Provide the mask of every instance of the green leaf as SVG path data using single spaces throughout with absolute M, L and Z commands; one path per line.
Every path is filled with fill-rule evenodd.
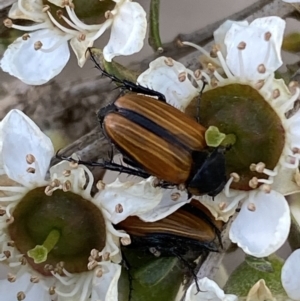
M 293 52 L 299 52 L 300 50 L 300 33 L 298 32 L 293 32 L 295 33 L 291 33 L 285 36 L 283 40 L 282 49 L 286 51 Z
M 272 265 L 268 259 L 266 258 L 258 258 L 248 255 L 246 255 L 245 260 L 249 266 L 259 271 L 270 273 L 274 272 Z

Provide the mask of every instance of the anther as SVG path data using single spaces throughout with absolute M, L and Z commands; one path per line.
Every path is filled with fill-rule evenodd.
M 57 179 L 55 179 L 51 181 L 50 186 L 53 188 L 59 187 L 61 184 L 61 182 Z
M 175 192 L 171 194 L 171 199 L 172 201 L 176 201 L 180 198 L 181 194 L 179 192 Z
M 9 250 L 5 250 L 4 252 L 3 250 L 3 254 L 4 254 L 6 258 L 10 258 L 11 256 L 11 252 Z
M 216 87 L 218 86 L 218 81 L 214 76 L 211 80 L 211 84 L 210 82 L 211 87 L 215 88 Z
M 77 161 L 71 161 L 70 160 L 69 165 L 72 169 L 74 169 L 78 168 L 78 164 L 79 165 Z
M 186 47 L 186 44 L 185 46 L 180 38 L 176 38 L 176 40 L 174 42 L 178 48 Z
M 34 156 L 35 155 L 29 154 L 26 155 L 26 160 L 27 164 L 31 164 L 35 162 L 36 160 Z
M 115 212 L 118 213 L 122 213 L 123 211 L 123 206 L 121 204 L 117 204 L 115 207 Z
M 272 35 L 271 32 L 266 32 L 264 36 L 265 40 L 265 41 L 269 41 L 270 40 Z
M 101 180 L 99 180 L 96 185 L 96 188 L 100 191 L 104 190 L 105 188 L 105 183 Z
M 34 49 L 37 50 L 41 49 L 43 45 L 41 41 L 38 41 L 34 43 Z
M 167 56 L 164 60 L 164 62 L 167 66 L 171 67 L 174 66 L 174 62 L 172 58 L 168 57 Z
M 220 48 L 216 45 L 213 45 L 211 50 L 210 53 L 210 57 L 215 58 L 217 58 L 217 54 L 219 50 L 220 52 Z
M 242 41 L 242 42 L 239 43 L 237 47 L 239 50 L 244 50 L 246 47 L 246 43 Z
M 184 82 L 185 81 L 187 76 L 186 73 L 187 72 L 181 72 L 180 74 L 179 72 L 178 79 L 180 82 Z
M 103 272 L 102 268 L 99 267 L 96 271 L 95 274 L 96 277 L 99 278 L 103 276 Z
M 40 279 L 38 276 L 34 275 L 30 277 L 30 282 L 33 283 L 39 283 Z
M 262 74 L 266 72 L 266 68 L 264 64 L 260 64 L 259 66 L 258 64 L 257 71 Z
M 63 261 L 59 261 L 61 262 L 57 263 L 57 267 L 64 268 L 65 264 L 65 262 Z
M 6 210 L 2 208 L 0 208 L 0 216 L 4 216 L 6 214 Z
M 267 184 L 264 184 L 260 186 L 260 189 L 266 193 L 270 193 L 271 191 L 271 185 Z
M 150 247 L 149 249 L 150 253 L 151 253 L 156 257 L 160 257 L 161 253 L 161 252 L 154 247 Z
M 275 99 L 279 97 L 280 95 L 280 90 L 278 89 L 274 89 L 272 95 L 273 99 Z
M 292 150 L 293 154 L 300 154 L 300 149 L 296 147 L 293 147 Z
M 59 19 L 61 19 L 63 15 L 62 9 L 61 11 L 60 9 L 56 11 L 56 14 Z
M 257 90 L 259 90 L 264 86 L 265 82 L 264 80 L 260 80 L 256 82 L 255 85 L 254 85 Z
M 13 273 L 8 273 L 7 276 L 7 280 L 12 283 L 16 281 L 17 278 L 16 275 L 12 274 Z
M 196 69 L 194 72 L 194 75 L 196 79 L 200 79 L 202 77 L 202 73 L 200 69 Z
M 7 18 L 7 20 L 6 18 L 3 22 L 4 26 L 8 28 L 12 28 L 13 24 L 12 20 Z
M 218 206 L 221 211 L 222 211 L 227 208 L 227 203 L 225 202 L 221 202 Z
M 36 169 L 32 167 L 28 167 L 26 170 L 26 172 L 33 174 L 35 173 Z
M 249 182 L 249 187 L 254 189 L 257 188 L 258 184 L 258 180 L 257 177 L 253 177 Z
M 27 263 L 27 259 L 23 256 L 19 258 L 19 262 L 21 262 L 21 265 L 26 265 Z
M 62 190 L 65 192 L 67 192 L 71 190 L 72 185 L 70 181 L 68 180 L 64 182 L 62 186 Z
M 48 5 L 44 5 L 42 9 L 42 12 L 47 13 L 45 12 L 50 11 L 50 6 Z
M 22 40 L 28 40 L 30 37 L 31 36 L 27 33 L 26 33 L 22 35 Z
M 46 264 L 44 267 L 44 271 L 46 272 L 53 271 L 53 266 L 49 264 Z
M 107 19 L 113 18 L 113 16 L 112 12 L 108 10 L 109 11 L 106 11 L 104 15 L 106 19 Z
M 233 178 L 233 182 L 239 182 L 240 181 L 240 177 L 238 173 L 234 172 L 230 174 L 230 178 L 231 176 Z
M 109 252 L 105 252 L 102 256 L 102 260 L 104 261 L 108 261 L 110 257 L 110 253 Z
M 86 37 L 86 34 L 82 33 L 80 33 L 77 37 L 78 41 L 85 41 Z
M 15 242 L 13 241 L 8 241 L 7 244 L 7 246 L 11 247 L 15 247 Z
M 261 162 L 260 161 L 257 165 L 256 163 L 256 169 L 255 170 L 259 173 L 263 173 L 266 166 L 265 163 Z
M 48 291 L 49 295 L 54 295 L 56 293 L 55 289 L 56 287 L 55 286 L 51 286 L 51 288 L 50 286 Z
M 63 176 L 68 177 L 71 175 L 71 170 L 65 170 L 62 172 Z
M 21 291 L 17 293 L 17 300 L 20 301 L 24 300 L 26 297 L 25 293 Z
M 92 249 L 90 253 L 91 257 L 96 260 L 99 259 L 99 251 L 96 249 Z
M 45 195 L 50 196 L 52 196 L 53 192 L 53 188 L 50 186 L 46 186 L 44 191 Z
M 256 207 L 254 203 L 249 203 L 247 207 L 248 210 L 254 212 L 256 209 Z
M 296 81 L 291 81 L 288 86 L 291 93 L 294 94 L 296 93 L 297 89 L 299 86 L 298 82 Z
M 120 240 L 121 244 L 124 246 L 130 245 L 131 244 L 131 240 L 130 237 L 122 237 Z
M 211 72 L 213 72 L 211 73 L 215 72 L 216 68 L 212 63 L 208 63 L 207 65 L 207 69 Z
M 183 191 L 185 191 L 186 187 L 187 186 L 183 183 L 182 183 L 178 185 L 178 190 Z
M 97 267 L 98 266 L 98 262 L 95 260 L 91 261 L 87 264 L 88 271 L 89 269 L 90 271 Z

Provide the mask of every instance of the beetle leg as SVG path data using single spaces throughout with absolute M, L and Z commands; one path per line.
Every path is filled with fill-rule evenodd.
M 102 68 L 95 58 L 91 50 L 91 48 L 87 48 L 90 54 L 91 59 L 94 63 L 96 68 L 100 70 L 104 76 L 108 77 L 109 78 L 114 82 L 120 85 L 120 87 L 126 90 L 137 93 L 153 96 L 158 98 L 159 100 L 166 101 L 165 97 L 163 94 L 138 84 L 133 83 L 133 82 L 126 80 L 122 80 L 111 74 L 110 74 Z

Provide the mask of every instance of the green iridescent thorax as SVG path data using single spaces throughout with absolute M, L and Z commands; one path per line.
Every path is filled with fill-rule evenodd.
M 106 231 L 104 218 L 100 210 L 90 201 L 84 199 L 78 195 L 71 192 L 64 192 L 61 190 L 56 190 L 51 197 L 44 194 L 45 187 L 39 187 L 27 193 L 18 204 L 13 212 L 14 222 L 8 228 L 10 236 L 14 240 L 16 247 L 26 258 L 29 264 L 36 270 L 42 274 L 47 275 L 52 275 L 43 269 L 46 263 L 55 267 L 58 263 L 63 262 L 66 270 L 71 273 L 79 273 L 87 270 L 88 257 L 90 256 L 90 251 L 95 248 L 100 251 L 104 248 L 106 240 Z M 32 259 L 27 256 L 27 251 L 31 250 L 37 245 L 42 245 L 52 230 L 57 230 L 60 238 L 48 255 L 47 260 L 39 264 L 35 264 Z

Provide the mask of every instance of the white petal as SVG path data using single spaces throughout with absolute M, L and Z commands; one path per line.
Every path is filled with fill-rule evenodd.
M 20 1 L 17 1 L 22 3 L 23 10 L 19 10 L 19 5 L 18 3 L 14 3 L 10 9 L 8 16 L 9 18 L 14 19 L 21 19 L 30 20 L 36 22 L 43 22 L 47 17 L 46 13 L 42 13 L 43 4 L 42 0 L 18 0 Z
M 87 59 L 86 52 L 88 47 L 92 47 L 93 45 L 93 40 L 86 39 L 83 41 L 79 41 L 77 37 L 70 39 L 70 44 L 76 56 L 78 61 L 78 65 L 81 67 L 83 67 Z
M 229 294 L 225 294 L 223 290 L 219 288 L 219 286 L 213 281 L 206 277 L 199 280 L 198 281 L 200 292 L 197 292 L 197 290 L 195 282 L 192 283 L 188 289 L 186 293 L 185 301 L 236 301 L 238 300 L 237 296 Z
M 138 183 L 129 182 L 121 183 L 118 179 L 114 182 L 106 185 L 104 189 L 98 193 L 95 197 L 96 202 L 103 206 L 111 215 L 110 220 L 112 223 L 116 224 L 127 218 L 129 216 L 134 215 L 139 216 L 144 213 L 152 209 L 159 204 L 162 198 L 162 188 L 155 188 L 152 184 L 153 180 L 152 176 L 146 180 L 144 180 Z M 116 206 L 120 204 L 122 205 L 123 211 L 119 213 L 116 212 Z
M 69 59 L 70 55 L 67 42 L 63 35 L 59 35 L 58 31 L 46 29 L 42 30 L 39 30 L 30 34 L 30 38 L 27 40 L 23 40 L 22 37 L 17 38 L 12 44 L 10 44 L 4 54 L 3 58 L 0 63 L 1 68 L 9 74 L 18 78 L 25 83 L 31 85 L 40 85 L 47 82 L 61 72 L 61 71 L 65 66 Z M 41 41 L 44 49 L 49 49 L 57 43 L 62 43 L 50 52 L 44 52 L 41 50 L 35 50 L 33 44 L 38 41 Z
M 114 18 L 111 30 L 110 40 L 103 50 L 104 59 L 110 62 L 115 56 L 124 55 L 130 55 L 139 51 L 140 51 L 143 46 L 144 40 L 146 33 L 147 25 L 146 14 L 144 10 L 140 4 L 134 2 L 128 1 L 120 1 L 123 2 L 119 5 L 117 4 L 115 9 L 117 12 Z
M 57 164 L 51 167 L 50 170 L 50 174 L 51 180 L 57 179 L 61 182 L 63 183 L 68 180 L 69 181 L 74 185 L 75 183 L 77 187 L 73 187 L 73 189 L 83 189 L 86 183 L 86 180 L 85 171 L 80 164 L 77 168 L 73 169 L 70 166 L 70 162 L 66 161 L 62 161 Z M 65 176 L 63 172 L 67 170 L 71 173 L 67 176 Z
M 51 141 L 39 128 L 32 120 L 19 110 L 11 110 L 2 121 L 3 125 L 3 142 L 2 157 L 5 170 L 9 178 L 26 186 L 41 183 L 43 183 L 51 159 L 54 154 L 53 146 Z M 30 165 L 26 161 L 26 155 L 33 154 L 34 155 L 36 162 Z M 26 171 L 30 166 L 36 169 L 36 173 L 29 173 Z
M 156 59 L 149 64 L 149 68 L 138 77 L 137 81 L 139 84 L 159 92 L 163 94 L 166 98 L 166 101 L 171 105 L 183 111 L 184 111 L 193 98 L 199 95 L 199 89 L 195 88 L 192 84 L 187 75 L 188 72 L 190 72 L 184 65 L 174 60 L 173 59 L 171 65 L 166 65 L 166 62 L 171 59 L 163 56 Z M 179 81 L 179 75 L 185 73 L 187 78 L 183 81 Z
M 275 191 L 268 193 L 258 190 L 250 192 L 248 198 L 243 204 L 240 212 L 237 217 L 233 222 L 230 231 L 229 236 L 232 242 L 237 243 L 243 250 L 246 253 L 259 258 L 268 256 L 280 248 L 286 240 L 289 232 L 291 221 L 289 207 L 284 197 L 279 193 Z M 248 208 L 254 207 L 254 210 L 249 210 Z
M 299 249 L 295 251 L 287 258 L 287 259 L 284 264 L 282 269 L 281 276 L 282 285 L 284 288 L 289 297 L 296 301 L 300 300 L 300 268 L 299 270 L 300 262 L 300 249 Z
M 117 301 L 118 299 L 118 282 L 121 272 L 121 266 L 118 264 L 111 263 L 107 262 L 105 262 L 105 266 L 103 268 L 108 271 L 106 271 L 103 275 L 102 277 L 94 277 L 93 282 L 91 301 L 103 300 L 104 301 Z
M 214 31 L 213 36 L 214 34 L 214 39 L 215 43 L 221 46 L 221 51 L 224 57 L 226 57 L 227 53 L 227 51 L 224 43 L 225 37 L 229 29 L 231 28 L 232 24 L 236 24 L 240 25 L 240 28 L 246 27 L 250 24 L 246 21 L 238 21 L 226 20 L 218 29 Z
M 267 17 L 265 18 L 257 19 L 250 24 L 250 26 L 246 27 L 235 24 L 233 24 L 227 33 L 224 41 L 227 48 L 227 53 L 226 62 L 232 73 L 236 76 L 251 80 L 256 80 L 263 79 L 267 77 L 282 65 L 281 55 L 280 52 L 285 25 L 285 21 L 278 17 Z M 258 72 L 258 66 L 262 64 L 266 67 L 266 72 L 262 73 Z M 246 44 L 245 49 L 239 51 L 238 47 L 242 41 Z M 271 33 L 270 41 L 266 41 L 265 36 L 267 32 Z
M 16 281 L 11 283 L 6 279 L 4 279 L 0 280 L 0 301 L 8 301 L 17 300 L 17 293 L 21 291 L 25 291 L 27 292 L 26 293 L 26 299 L 32 301 L 51 301 L 50 295 L 49 295 L 48 291 L 44 289 L 44 287 L 40 284 L 39 283 L 32 285 L 29 291 L 27 291 L 27 288 L 30 287 L 30 275 L 31 274 L 27 273 L 19 277 L 18 276 Z
M 230 195 L 231 193 L 232 197 L 226 197 L 224 193 L 224 192 L 219 193 L 214 199 L 214 201 L 211 196 L 206 195 L 198 197 L 193 196 L 193 198 L 197 199 L 209 210 L 216 220 L 220 220 L 226 222 L 228 221 L 230 217 L 234 214 L 240 200 L 241 200 L 245 197 L 245 193 L 241 191 L 230 190 Z
M 185 191 L 181 191 L 177 189 L 164 189 L 163 192 L 162 200 L 161 201 L 157 206 L 143 214 L 139 215 L 140 219 L 141 219 L 146 222 L 153 222 L 164 218 L 176 211 L 179 208 L 185 204 L 190 202 L 190 199 L 188 199 L 188 195 Z M 173 201 L 171 197 L 175 194 L 178 195 L 178 199 L 174 200 Z
M 276 298 L 274 298 L 270 290 L 267 286 L 264 279 L 260 279 L 259 281 L 254 284 L 254 285 L 250 290 L 247 296 L 247 297 L 246 301 L 266 301 L 264 300 L 272 301 L 276 301 Z

